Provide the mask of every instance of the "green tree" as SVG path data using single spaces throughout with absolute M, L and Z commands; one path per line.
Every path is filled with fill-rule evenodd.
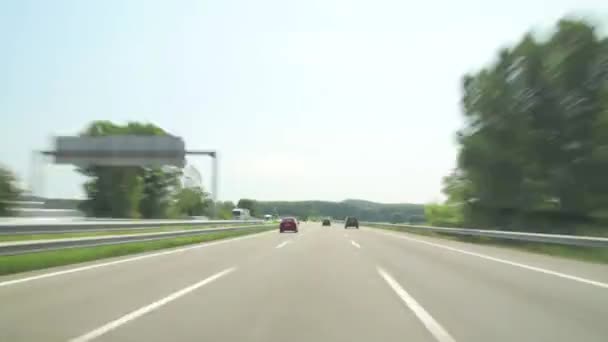
M 571 222 L 581 222 L 600 215 L 608 209 L 608 183 L 604 180 L 608 167 L 608 39 L 599 37 L 593 25 L 583 21 L 563 20 L 558 23 L 554 33 L 542 42 L 529 33 L 514 47 L 500 51 L 496 62 L 474 74 L 465 76 L 462 85 L 463 90 L 462 105 L 467 125 L 457 133 L 460 146 L 457 170 L 446 179 L 444 190 L 450 204 L 459 204 L 466 225 L 523 228 L 528 225 L 550 229 L 557 226 L 566 226 Z
M 216 203 L 217 209 L 217 214 L 219 219 L 231 219 L 232 217 L 232 211 L 235 207 L 234 203 L 230 201 L 227 201 L 223 202 L 218 202 Z
M 125 217 L 136 218 L 140 217 L 151 218 L 166 217 L 171 192 L 178 182 L 178 178 L 181 173 L 177 170 L 172 168 L 161 168 L 110 166 L 91 166 L 78 170 L 90 178 L 84 186 L 87 199 L 82 203 L 81 207 L 88 215 L 100 217 Z M 146 124 L 134 122 L 130 122 L 123 126 L 107 121 L 94 121 L 82 132 L 81 136 L 135 135 L 163 135 L 167 134 L 162 129 L 152 124 Z
M 425 221 L 434 226 L 457 227 L 461 225 L 462 221 L 461 211 L 458 205 L 448 204 L 431 203 L 425 206 Z
M 251 199 L 240 199 L 237 204 L 237 208 L 247 209 L 250 211 L 250 215 L 255 217 L 258 213 L 257 212 L 257 203 L 255 200 Z
M 190 216 L 202 216 L 206 214 L 208 209 L 212 204 L 209 198 L 209 194 L 199 187 L 195 187 L 191 188 L 182 188 L 177 191 L 175 195 L 175 202 L 174 204 L 178 212 L 183 215 Z
M 7 216 L 11 215 L 11 206 L 10 202 L 17 200 L 21 192 L 21 191 L 16 184 L 16 180 L 14 175 L 8 170 L 4 168 L 0 167 L 0 216 Z
M 274 201 L 270 202 L 260 201 L 256 201 L 256 211 L 257 215 L 270 214 L 281 216 L 312 217 L 320 218 L 329 217 L 337 219 L 341 219 L 347 216 L 355 216 L 361 221 L 390 222 L 395 214 L 401 215 L 400 220 L 404 221 L 408 217 L 415 215 L 424 216 L 424 206 L 420 204 L 397 203 L 393 204 L 377 203 L 368 201 L 351 199 L 340 202 L 318 201 L 296 201 L 292 202 L 284 201 Z
M 142 196 L 140 202 L 140 211 L 143 218 L 162 218 L 167 216 L 167 211 L 170 205 L 171 197 L 175 191 L 179 191 L 179 175 L 181 175 L 181 170 L 171 167 L 159 169 L 145 169 L 142 174 L 143 182 Z M 181 191 L 187 190 L 183 188 Z

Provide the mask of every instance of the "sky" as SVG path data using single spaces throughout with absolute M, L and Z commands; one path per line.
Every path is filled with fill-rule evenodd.
M 151 0 L 47 1 L 6 0 L 0 2 L 0 163 L 17 174 L 24 185 L 32 183 L 35 193 L 51 197 L 82 197 L 82 177 L 71 168 L 32 160 L 32 151 L 52 148 L 52 136 L 77 134 L 93 120 L 151 122 L 185 139 L 187 149 L 216 149 L 220 156 L 220 200 L 256 199 L 263 200 L 339 200 L 354 198 L 383 202 L 424 203 L 441 199 L 441 178 L 454 169 L 458 148 L 453 137 L 463 123 L 460 105 L 460 78 L 491 63 L 499 49 L 516 43 L 527 30 L 548 31 L 557 20 L 566 15 L 589 18 L 600 23 L 608 19 L 608 2 L 603 0 L 503 1 L 303 0 L 155 1 Z M 201 157 L 188 159 L 201 173 L 208 189 L 212 169 L 208 159 Z

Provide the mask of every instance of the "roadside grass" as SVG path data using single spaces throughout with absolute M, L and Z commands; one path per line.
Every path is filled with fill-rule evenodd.
M 418 235 L 434 237 L 451 240 L 488 245 L 507 248 L 512 248 L 529 252 L 573 259 L 597 263 L 608 264 L 608 248 L 594 247 L 571 246 L 563 245 L 542 243 L 492 238 L 486 237 L 454 235 L 435 232 L 429 232 L 414 228 L 385 226 L 380 224 L 366 224 L 365 226 L 400 232 L 414 233 Z
M 159 232 L 163 232 L 195 229 L 240 226 L 243 224 L 234 223 L 232 224 L 202 225 L 184 226 L 161 227 L 155 228 L 145 228 L 127 229 L 105 230 L 102 229 L 82 232 L 51 233 L 33 234 L 14 234 L 0 235 L 0 242 L 26 241 L 31 240 L 63 239 L 70 238 L 104 236 L 115 235 L 141 234 Z
M 80 248 L 72 248 L 52 251 L 6 256 L 0 256 L 0 275 L 4 275 L 78 263 L 100 259 L 114 257 L 157 250 L 181 246 L 234 237 L 247 235 L 266 231 L 276 229 L 276 225 L 263 225 L 241 230 L 207 233 L 196 236 L 173 238 L 152 241 L 128 243 L 123 244 Z

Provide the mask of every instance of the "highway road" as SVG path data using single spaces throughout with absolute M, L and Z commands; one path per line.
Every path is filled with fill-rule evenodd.
M 328 228 L 316 223 L 305 223 L 298 234 L 270 232 L 233 239 L 10 276 L 0 277 L 0 341 L 296 341 L 437 341 L 442 342 L 463 341 L 482 342 L 493 341 L 608 342 L 608 266 L 528 253 L 509 249 L 471 244 L 369 228 L 345 230 L 337 225 Z

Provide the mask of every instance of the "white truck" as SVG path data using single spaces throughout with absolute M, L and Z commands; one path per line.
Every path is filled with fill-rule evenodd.
M 236 208 L 232 210 L 232 215 L 234 220 L 246 220 L 251 219 L 250 213 L 249 209 L 240 208 Z

